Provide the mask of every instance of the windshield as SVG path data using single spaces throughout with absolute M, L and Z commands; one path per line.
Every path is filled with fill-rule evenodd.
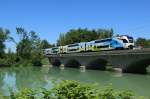
M 128 41 L 126 39 L 122 39 L 123 43 L 128 43 Z

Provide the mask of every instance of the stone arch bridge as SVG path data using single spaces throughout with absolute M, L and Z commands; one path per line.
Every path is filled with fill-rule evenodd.
M 150 49 L 142 49 L 138 50 L 122 50 L 110 51 L 92 52 L 77 53 L 63 54 L 49 55 L 45 55 L 47 56 L 49 60 L 52 65 L 61 66 L 71 67 L 78 68 L 81 66 L 85 66 L 85 68 L 90 69 L 96 69 L 105 70 L 105 69 L 108 64 L 112 66 L 114 68 L 118 68 L 122 69 L 122 72 L 133 73 L 146 73 L 146 67 L 150 65 Z

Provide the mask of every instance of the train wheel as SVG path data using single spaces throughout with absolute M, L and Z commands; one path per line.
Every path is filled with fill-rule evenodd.
M 133 49 L 133 46 L 131 45 L 130 44 L 129 49 Z

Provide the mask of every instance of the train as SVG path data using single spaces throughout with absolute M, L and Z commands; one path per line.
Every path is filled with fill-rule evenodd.
M 134 41 L 133 37 L 126 35 L 121 35 L 123 36 L 111 37 L 113 38 L 99 39 L 88 42 L 83 42 L 71 44 L 68 45 L 55 47 L 44 49 L 43 52 L 45 55 L 52 54 L 63 54 L 72 53 L 87 52 L 93 52 L 104 51 L 117 50 L 132 49 L 134 48 Z

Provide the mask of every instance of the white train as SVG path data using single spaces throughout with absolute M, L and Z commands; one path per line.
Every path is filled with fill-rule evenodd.
M 133 37 L 127 36 L 128 35 L 124 35 L 122 36 L 117 37 L 102 39 L 95 40 L 88 42 L 84 42 L 72 44 L 67 45 L 63 46 L 61 46 L 45 49 L 45 54 L 54 54 L 69 53 L 87 52 L 92 51 L 90 52 L 95 51 L 111 50 L 116 50 L 121 49 L 119 50 L 128 49 L 133 49 L 134 45 L 134 42 Z

